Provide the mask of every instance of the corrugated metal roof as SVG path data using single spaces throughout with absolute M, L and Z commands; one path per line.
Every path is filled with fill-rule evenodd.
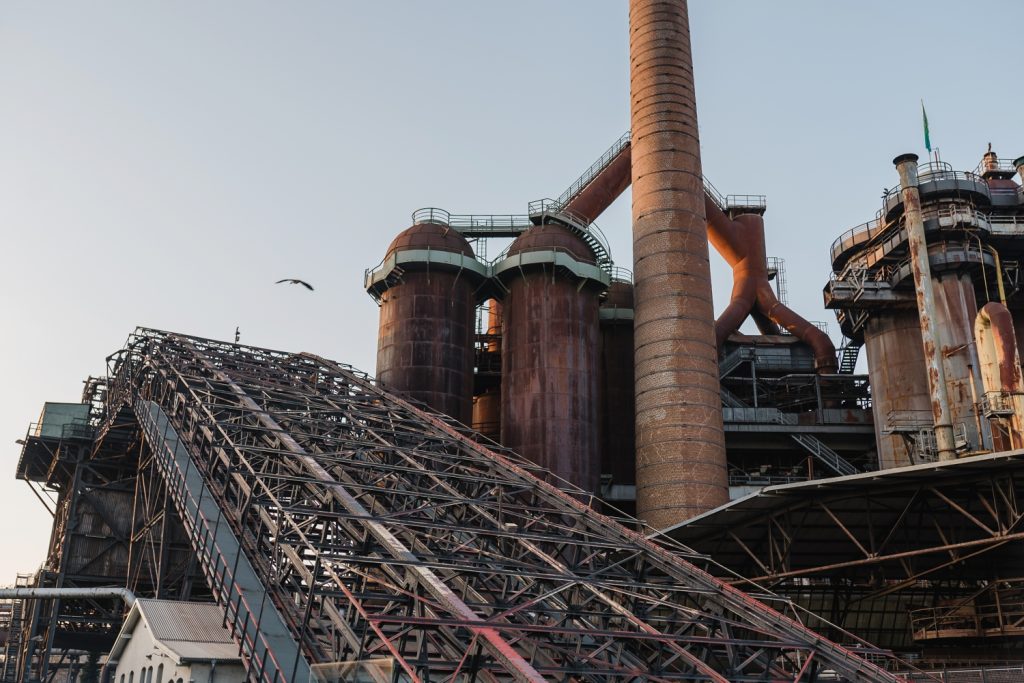
M 198 660 L 239 661 L 240 657 L 238 647 L 223 624 L 223 614 L 220 607 L 213 603 L 190 602 L 146 599 L 138 599 L 132 609 L 110 654 L 111 659 L 118 659 L 135 628 L 140 617 L 145 621 L 154 640 L 183 661 Z
M 162 600 L 138 599 L 138 603 L 155 639 L 162 641 L 172 640 L 177 641 L 212 643 L 235 643 L 223 624 L 224 616 L 219 606 L 213 603 L 206 603 Z

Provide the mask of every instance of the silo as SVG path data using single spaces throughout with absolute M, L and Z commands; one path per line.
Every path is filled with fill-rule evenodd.
M 599 413 L 599 435 L 601 474 L 609 478 L 613 487 L 635 485 L 635 411 L 634 380 L 633 287 L 630 281 L 618 278 L 613 280 L 600 306 Z
M 585 490 L 596 491 L 599 473 L 599 455 L 597 446 L 599 297 L 609 278 L 597 265 L 593 250 L 579 237 L 563 226 L 550 224 L 533 227 L 513 242 L 506 258 L 495 266 L 495 274 L 508 290 L 502 303 L 503 317 L 501 405 L 501 443 Z
M 467 424 L 471 421 L 473 392 L 475 292 L 486 272 L 485 266 L 475 259 L 471 247 L 463 236 L 446 225 L 425 222 L 416 224 L 399 234 L 391 244 L 381 265 L 367 276 L 367 290 L 381 302 L 377 362 L 377 379 L 384 387 L 425 403 L 433 409 Z

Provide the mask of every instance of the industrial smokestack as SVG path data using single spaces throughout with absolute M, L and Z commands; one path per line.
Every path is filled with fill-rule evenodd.
M 635 316 L 637 515 L 655 528 L 664 528 L 723 504 L 729 499 L 704 204 L 687 7 L 685 0 L 630 0 L 630 58 Z
M 925 362 L 930 389 L 936 447 L 940 461 L 956 459 L 954 435 L 942 353 L 942 332 L 933 317 L 936 309 L 918 185 L 917 154 L 904 154 L 893 160 L 899 174 L 905 219 L 905 227 L 908 237 Z

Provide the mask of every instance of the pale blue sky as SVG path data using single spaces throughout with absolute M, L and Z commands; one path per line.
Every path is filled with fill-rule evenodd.
M 530 199 L 556 195 L 628 127 L 627 12 L 624 0 L 482 2 L 125 2 L 0 3 L 0 309 L 3 314 L 0 409 L 0 584 L 43 561 L 50 520 L 24 483 L 13 480 L 19 439 L 45 400 L 76 401 L 84 379 L 140 324 L 228 340 L 238 324 L 245 342 L 290 350 L 310 350 L 373 371 L 378 309 L 361 290 L 363 269 L 374 265 L 415 208 L 432 205 L 460 212 L 522 212 Z M 811 320 L 835 320 L 821 306 L 821 289 L 829 274 L 827 247 L 844 230 L 873 217 L 882 187 L 898 182 L 890 162 L 899 152 L 923 152 L 919 99 L 927 103 L 934 142 L 957 168 L 973 169 L 989 140 L 1003 157 L 1023 155 L 1020 33 L 1024 4 L 1016 0 L 970 3 L 927 0 L 881 2 L 692 0 L 691 13 L 704 170 L 723 193 L 766 193 L 769 253 L 786 258 L 792 306 Z M 619 264 L 630 266 L 628 195 L 599 220 Z M 729 275 L 713 255 L 718 310 L 728 295 Z M 308 279 L 317 292 L 271 284 L 285 275 Z

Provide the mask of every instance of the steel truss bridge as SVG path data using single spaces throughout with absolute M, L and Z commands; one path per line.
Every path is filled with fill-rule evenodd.
M 512 453 L 481 444 L 477 434 L 380 389 L 366 374 L 308 353 L 292 354 L 139 328 L 110 360 L 106 389 L 94 418 L 93 455 L 120 449 L 136 477 L 127 584 L 140 593 L 165 597 L 186 596 L 189 576 L 202 576 L 202 588 L 220 604 L 254 682 L 305 683 L 339 663 L 365 663 L 364 672 L 373 681 L 738 681 L 901 680 L 867 657 L 880 652 L 837 645 L 799 622 L 791 604 L 764 590 L 756 599 L 712 575 L 725 572 L 700 555 L 667 539 L 657 544 L 644 536 L 638 522 L 599 515 L 588 497 Z

